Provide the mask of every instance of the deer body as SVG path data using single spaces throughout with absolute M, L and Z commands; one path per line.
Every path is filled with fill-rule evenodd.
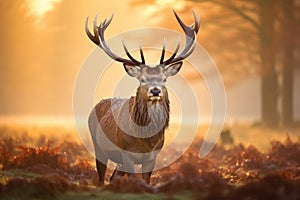
M 132 97 L 129 99 L 122 99 L 118 98 L 101 100 L 95 107 L 92 112 L 89 119 L 89 124 L 97 125 L 97 123 L 102 127 L 103 132 L 114 145 L 119 148 L 130 152 L 141 153 L 151 152 L 159 149 L 162 147 L 164 140 L 164 130 L 167 128 L 169 120 L 169 102 L 168 98 L 160 102 L 146 102 L 138 93 L 137 96 Z M 153 123 L 158 126 L 163 128 L 156 134 L 150 137 L 140 138 L 141 134 L 147 135 L 147 132 L 141 133 L 134 129 L 134 124 L 144 127 L 148 125 L 150 118 L 155 121 Z M 123 123 L 122 127 L 126 126 L 128 130 L 132 133 L 129 135 L 119 127 L 118 123 Z M 120 157 L 113 158 L 112 156 L 113 161 L 121 163 Z M 105 151 L 115 151 L 115 148 L 108 147 Z M 129 120 L 128 116 L 124 114 L 128 112 L 128 108 L 131 119 Z M 97 135 L 92 136 L 96 139 Z M 137 159 L 136 161 L 137 165 L 139 162 Z M 148 116 L 156 116 L 152 118 Z M 159 107 L 155 104 L 161 105 Z M 92 132 L 94 135 L 96 132 Z
M 111 177 L 111 181 L 126 174 L 131 177 L 135 175 L 135 164 L 142 164 L 142 178 L 148 183 L 150 183 L 150 177 L 154 167 L 157 155 L 162 148 L 164 143 L 164 133 L 169 124 L 169 116 L 170 110 L 168 94 L 166 86 L 167 78 L 178 73 L 182 65 L 182 60 L 191 54 L 195 46 L 196 35 L 199 29 L 199 20 L 194 11 L 195 24 L 191 26 L 186 26 L 174 11 L 177 19 L 186 34 L 186 45 L 179 55 L 177 55 L 180 44 L 179 42 L 172 56 L 164 61 L 165 51 L 165 42 L 164 42 L 160 64 L 153 67 L 148 66 L 145 61 L 141 45 L 140 46 L 141 61 L 134 59 L 130 54 L 123 41 L 123 47 L 129 59 L 122 58 L 114 54 L 109 48 L 104 39 L 104 32 L 113 19 L 104 20 L 98 27 L 96 18 L 94 22 L 94 35 L 90 33 L 86 20 L 86 33 L 90 39 L 107 53 L 113 59 L 124 64 L 124 68 L 128 75 L 137 78 L 140 83 L 135 96 L 126 99 L 114 98 L 101 100 L 92 111 L 89 117 L 89 126 L 95 150 L 97 171 L 98 171 L 100 185 L 104 185 L 104 180 L 108 158 L 118 164 Z

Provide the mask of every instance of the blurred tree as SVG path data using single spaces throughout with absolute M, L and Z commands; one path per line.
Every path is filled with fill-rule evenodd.
M 287 127 L 294 123 L 293 114 L 293 106 L 294 76 L 293 72 L 299 56 L 300 40 L 295 36 L 300 33 L 299 26 L 297 26 L 296 20 L 300 21 L 300 0 L 289 0 L 285 1 L 275 0 L 261 0 L 253 1 L 249 0 L 239 1 L 226 0 L 228 1 L 211 0 L 210 2 L 230 10 L 236 14 L 241 16 L 244 20 L 255 26 L 259 41 L 261 64 L 262 86 L 262 121 L 267 125 L 273 127 L 280 125 Z M 249 10 L 254 7 L 256 7 L 255 12 L 252 12 L 249 16 Z M 277 70 L 278 66 L 282 66 L 280 70 Z M 278 80 L 280 80 L 280 85 L 278 84 Z M 295 16 L 298 16 L 297 20 Z
M 260 43 L 260 49 L 262 80 L 261 85 L 262 83 L 262 122 L 271 127 L 277 127 L 279 122 L 278 103 L 278 84 L 275 60 L 276 56 L 276 52 L 274 44 L 275 39 L 276 35 L 275 36 L 276 5 L 275 5 L 277 1 L 271 0 L 261 0 L 257 1 L 250 1 L 256 4 L 258 8 L 258 19 L 259 17 L 258 35 Z
M 259 41 L 259 51 L 261 63 L 262 91 L 262 120 L 265 125 L 272 127 L 277 127 L 280 123 L 284 126 L 290 126 L 293 122 L 293 96 L 294 76 L 293 74 L 295 62 L 295 50 L 297 42 L 295 36 L 297 33 L 294 13 L 299 11 L 296 6 L 296 0 L 290 0 L 283 1 L 277 0 L 248 0 L 238 1 L 228 0 L 224 1 L 218 0 L 210 0 L 209 2 L 230 10 L 237 15 L 238 15 L 255 28 Z M 256 12 L 251 12 L 249 15 L 249 10 L 254 7 L 256 7 Z M 277 68 L 280 64 L 282 68 L 279 75 Z M 282 77 L 281 81 L 281 85 L 278 84 L 279 76 Z M 196 2 L 205 2 L 205 0 Z M 279 106 L 281 109 L 279 112 Z
M 277 127 L 279 124 L 278 99 L 278 75 L 276 69 L 276 52 L 275 45 L 276 29 L 275 24 L 277 16 L 276 13 L 277 4 L 278 0 L 258 0 L 254 1 L 250 0 L 239 1 L 227 0 L 211 0 L 207 2 L 223 7 L 223 8 L 231 11 L 235 15 L 239 16 L 244 21 L 241 23 L 247 23 L 252 26 L 255 30 L 255 34 L 259 42 L 257 47 L 260 60 L 260 67 L 259 72 L 261 76 L 261 104 L 262 122 L 266 125 L 272 127 Z M 199 1 L 196 1 L 204 4 L 205 0 Z M 233 40 L 236 36 L 232 34 Z M 239 26 L 237 23 L 235 26 Z
M 295 62 L 295 58 L 294 54 L 296 46 L 296 33 L 295 29 L 296 25 L 295 20 L 295 16 L 296 8 L 294 0 L 286 0 L 284 1 L 279 1 L 279 5 L 281 9 L 280 28 L 280 40 L 281 44 L 280 46 L 281 52 L 282 61 L 281 59 L 282 68 L 281 72 L 282 78 L 281 94 L 282 98 L 281 104 L 282 118 L 282 126 L 290 126 L 293 122 L 293 95 L 294 77 L 293 75 Z

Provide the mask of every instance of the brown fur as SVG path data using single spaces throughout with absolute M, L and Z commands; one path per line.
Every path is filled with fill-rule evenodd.
M 136 96 L 132 97 L 129 99 L 105 99 L 100 101 L 95 107 L 96 115 L 99 123 L 104 133 L 111 142 L 120 148 L 132 152 L 139 153 L 143 153 L 150 152 L 161 149 L 163 145 L 164 141 L 164 134 L 165 128 L 167 128 L 169 124 L 169 112 L 170 112 L 168 95 L 165 89 L 163 98 L 159 101 L 155 102 L 147 101 L 141 93 L 141 89 L 139 86 Z M 129 135 L 123 131 L 118 126 L 115 120 L 116 117 L 112 114 L 112 102 L 116 102 L 114 104 L 119 104 L 119 112 L 121 112 L 125 109 L 124 103 L 129 103 L 129 111 L 132 121 L 137 125 L 142 127 L 147 125 L 151 122 L 148 115 L 150 107 L 156 103 L 162 106 L 166 113 L 167 114 L 161 118 L 165 118 L 164 120 L 159 118 L 162 116 L 157 117 L 156 125 L 162 128 L 158 133 L 150 137 L 142 138 L 136 137 Z M 134 135 L 143 134 L 148 134 L 146 133 L 137 133 Z M 166 122 L 162 125 L 160 121 Z M 129 122 L 128 118 L 126 123 L 130 123 Z

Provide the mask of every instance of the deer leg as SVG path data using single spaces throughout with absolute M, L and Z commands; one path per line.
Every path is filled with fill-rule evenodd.
M 136 176 L 135 169 L 135 163 L 132 158 L 130 154 L 131 153 L 125 152 L 127 153 L 122 153 L 122 159 L 123 163 L 122 167 L 122 171 L 126 172 L 129 178 L 136 178 L 137 174 Z
M 151 161 L 147 161 L 142 164 L 142 175 L 143 179 L 147 182 L 146 183 L 150 184 L 150 178 L 152 174 L 153 168 L 154 170 L 155 160 L 149 160 Z
M 108 159 L 103 152 L 99 147 L 95 145 L 96 164 L 97 172 L 98 172 L 99 180 L 98 184 L 99 186 L 103 186 L 104 185 L 105 175 L 107 167 L 107 163 Z
M 121 169 L 121 165 L 119 164 L 118 164 L 113 173 L 111 177 L 110 178 L 110 182 L 111 182 L 118 179 L 119 178 L 123 177 L 123 176 L 127 173 L 121 170 L 119 169 Z
M 104 185 L 105 175 L 107 167 L 106 164 L 104 164 L 100 161 L 97 159 L 96 160 L 96 166 L 99 178 L 99 186 L 103 186 Z

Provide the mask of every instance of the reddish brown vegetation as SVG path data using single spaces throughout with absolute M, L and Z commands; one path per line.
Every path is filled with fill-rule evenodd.
M 134 181 L 134 184 L 126 178 L 106 187 L 107 190 L 123 192 L 141 192 L 150 191 L 156 193 L 161 192 L 171 194 L 182 191 L 192 191 L 196 198 L 205 199 L 240 199 L 244 198 L 257 199 L 300 199 L 300 142 L 293 143 L 288 137 L 284 143 L 277 141 L 272 142 L 270 151 L 266 153 L 262 153 L 253 146 L 245 147 L 240 145 L 227 149 L 221 146 L 217 146 L 206 158 L 202 159 L 198 157 L 198 145 L 193 146 L 174 164 L 155 173 L 152 180 L 153 186 L 150 190 L 142 182 Z
M 54 143 L 45 140 L 45 143 L 40 147 L 29 147 L 20 144 L 20 142 L 11 138 L 5 138 L 0 140 L 0 165 L 2 172 L 12 172 L 5 177 L 0 180 L 0 191 L 7 193 L 12 192 L 22 194 L 22 191 L 27 191 L 31 195 L 39 197 L 49 196 L 53 196 L 58 193 L 65 192 L 69 190 L 84 190 L 91 185 L 96 184 L 97 180 L 96 179 L 97 175 L 95 170 L 87 156 L 86 150 L 79 144 L 75 142 L 70 142 L 66 141 L 54 147 Z
M 154 173 L 151 181 L 153 186 L 150 186 L 141 180 L 133 180 L 126 177 L 115 181 L 113 184 L 106 185 L 103 189 L 115 192 L 123 192 L 140 193 L 144 192 L 173 194 L 174 193 L 184 191 L 190 191 L 195 194 L 195 198 L 206 199 L 240 199 L 244 197 L 256 199 L 300 199 L 300 142 L 292 142 L 288 137 L 285 142 L 273 141 L 269 152 L 264 153 L 259 151 L 253 146 L 245 147 L 241 144 L 227 149 L 221 146 L 216 146 L 212 152 L 205 158 L 202 159 L 198 157 L 198 144 L 194 145 L 172 165 Z M 0 161 L 1 173 L 4 174 L 12 170 L 17 170 L 28 173 L 35 174 L 31 176 L 13 175 L 8 175 L 0 181 L 0 191 L 4 192 L 19 191 L 30 191 L 37 196 L 42 195 L 53 196 L 58 193 L 64 192 L 68 190 L 85 190 L 90 186 L 96 185 L 97 181 L 95 167 L 91 164 L 95 163 L 88 155 L 85 149 L 79 144 L 75 142 L 65 142 L 61 144 L 54 145 L 54 143 L 47 142 L 40 147 L 35 148 L 31 147 L 26 147 L 16 140 L 9 138 L 0 139 Z

